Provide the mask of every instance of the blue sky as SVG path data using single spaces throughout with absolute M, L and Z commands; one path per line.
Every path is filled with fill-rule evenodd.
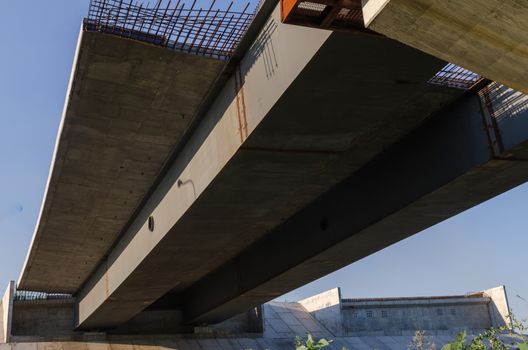
M 4 33 L 1 40 L 0 74 L 0 157 L 2 168 L 0 175 L 0 243 L 3 252 L 0 256 L 0 288 L 12 279 L 17 279 L 24 261 L 37 218 L 43 196 L 81 20 L 87 12 L 88 1 L 48 0 L 44 1 L 10 1 L 3 4 L 0 14 L 0 32 Z M 528 241 L 526 211 L 526 202 L 528 198 L 528 186 L 524 185 L 494 199 L 291 293 L 282 298 L 294 300 L 341 285 L 343 295 L 349 297 L 398 296 L 456 294 L 484 289 L 502 284 L 507 286 L 510 304 L 520 317 L 528 318 L 528 304 L 515 296 L 518 294 L 528 299 L 527 257 Z

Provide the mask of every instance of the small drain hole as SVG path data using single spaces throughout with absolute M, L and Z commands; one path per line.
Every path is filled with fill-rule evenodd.
M 322 231 L 326 231 L 328 228 L 328 219 L 329 218 L 323 217 L 320 222 L 320 228 Z
M 155 217 L 151 216 L 148 219 L 148 227 L 149 231 L 153 232 L 154 230 L 155 225 L 154 218 Z

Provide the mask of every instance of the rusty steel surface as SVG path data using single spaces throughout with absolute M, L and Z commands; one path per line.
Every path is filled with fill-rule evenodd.
M 254 12 L 249 10 L 249 2 L 239 11 L 233 10 L 233 1 L 225 9 L 215 8 L 216 0 L 211 0 L 207 8 L 198 7 L 195 0 L 189 6 L 181 0 L 157 1 L 152 8 L 129 0 L 91 0 L 88 15 L 84 22 L 84 30 L 103 32 L 166 47 L 180 51 L 222 59 L 228 59 L 231 55 L 244 35 L 254 16 Z
M 292 11 L 298 4 L 301 1 L 297 0 L 281 0 L 280 4 L 281 8 L 281 18 L 283 22 L 287 22 L 293 14 Z
M 371 32 L 364 27 L 361 0 L 312 0 L 308 1 L 298 0 L 281 0 L 281 15 L 283 23 L 306 26 L 337 31 L 362 31 Z

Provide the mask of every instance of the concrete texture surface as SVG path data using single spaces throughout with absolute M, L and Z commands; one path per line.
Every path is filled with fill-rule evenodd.
M 472 92 L 428 120 L 415 130 L 391 146 L 354 174 L 329 190 L 234 258 L 190 288 L 182 304 L 194 313 L 195 320 L 212 320 L 276 297 L 334 271 L 487 200 L 527 181 L 528 110 L 505 100 L 498 102 L 493 108 L 519 111 L 513 118 L 518 128 L 513 130 L 505 119 L 495 118 L 496 125 L 491 127 L 487 124 L 479 96 Z M 499 147 L 501 151 L 497 153 L 489 133 L 500 135 Z M 212 295 L 211 290 L 219 291 Z
M 86 333 L 75 330 L 75 301 L 72 297 L 68 299 L 16 300 L 12 303 L 12 311 L 4 314 L 5 321 L 9 328 L 6 331 L 6 336 L 0 342 L 8 342 L 12 339 L 76 339 L 84 337 Z M 181 314 L 178 310 L 153 310 L 142 313 L 128 322 L 113 329 L 107 334 L 114 335 L 124 335 L 139 334 L 146 335 L 175 334 L 191 334 L 195 332 L 218 336 L 253 335 L 262 333 L 263 320 L 260 307 L 225 321 L 214 326 L 195 330 L 191 327 L 182 327 Z
M 0 330 L 0 343 L 9 342 L 12 331 L 13 300 L 15 289 L 15 285 L 14 281 L 10 281 L 3 296 L 1 300 L 0 311 L 0 321 L 1 325 Z
M 322 324 L 298 302 L 281 302 L 273 301 L 264 305 L 264 331 L 262 335 L 265 338 L 274 338 L 293 339 L 297 336 L 304 336 L 308 333 L 317 338 L 321 338 L 332 339 L 335 335 Z
M 74 323 L 75 319 L 74 314 L 74 299 L 66 299 L 62 300 L 40 300 L 16 301 L 13 303 L 12 324 L 12 337 L 22 336 L 45 337 L 61 337 L 73 335 Z
M 81 32 L 79 40 L 45 197 L 31 247 L 18 285 L 19 289 L 53 292 L 75 293 L 102 260 L 118 237 L 157 177 L 172 151 L 185 133 L 203 99 L 225 64 L 221 61 L 177 52 L 151 45 L 102 33 Z
M 5 350 L 290 350 L 294 348 L 293 338 L 256 338 L 246 337 L 224 338 L 185 338 L 161 337 L 156 339 L 150 338 L 121 339 L 93 341 L 93 340 L 32 342 L 19 342 L 0 345 L 0 349 Z M 368 336 L 366 337 L 335 337 L 333 343 L 324 349 L 333 350 L 340 350 L 344 348 L 348 350 L 408 350 L 413 337 L 409 336 Z M 447 343 L 454 340 L 455 336 L 429 336 L 430 340 L 435 343 L 438 349 Z M 518 341 L 520 338 L 510 337 L 502 337 L 507 341 Z M 304 332 L 298 336 L 305 336 Z
M 222 68 L 222 63 L 98 33 L 82 33 L 46 200 L 19 288 L 77 293 L 75 326 L 80 330 L 116 329 L 131 321 L 141 322 L 174 310 L 180 314 L 170 316 L 179 326 L 200 325 L 223 321 L 359 259 L 524 182 L 528 168 L 527 133 L 528 111 L 520 110 L 513 115 L 514 123 L 489 115 L 496 123 L 489 127 L 478 95 L 426 83 L 446 62 L 388 38 L 367 33 L 339 33 L 280 24 L 277 8 L 180 152 L 142 206 L 138 208 Z M 500 134 L 498 152 L 491 143 L 491 133 Z M 149 229 L 149 216 L 155 224 Z
M 427 84 L 427 80 L 446 63 L 387 38 L 366 34 L 336 33 L 280 24 L 278 8 L 240 64 L 240 68 L 224 89 L 195 134 L 127 234 L 79 295 L 79 323 L 82 328 L 113 327 L 152 304 L 151 308 L 185 308 L 186 317 L 192 323 L 207 303 L 208 295 L 196 294 L 196 300 L 188 300 L 190 286 L 242 251 L 318 196 L 358 169 L 379 152 L 461 95 L 461 91 Z M 157 222 L 154 234 L 148 232 L 145 223 L 150 214 Z M 385 52 L 393 58 L 389 65 L 378 54 Z M 227 282 L 222 288 L 236 286 Z M 268 301 L 279 294 L 266 296 Z
M 493 327 L 509 326 L 510 328 L 512 325 L 512 320 L 510 315 L 511 311 L 509 306 L 508 299 L 506 291 L 506 287 L 504 285 L 488 289 L 482 292 L 492 300 L 492 304 L 490 310 L 490 315 Z
M 329 349 L 340 349 L 344 347 L 350 350 L 407 350 L 415 332 L 410 331 L 405 335 L 385 336 L 381 335 L 349 336 L 336 335 L 331 332 L 298 302 L 280 302 L 274 301 L 263 306 L 264 324 L 264 332 L 257 335 L 241 334 L 221 335 L 214 333 L 199 333 L 183 335 L 162 335 L 158 334 L 154 336 L 136 335 L 109 335 L 101 333 L 87 333 L 83 335 L 67 336 L 14 336 L 12 343 L 0 345 L 0 349 L 11 350 L 19 349 L 38 350 L 82 350 L 114 350 L 161 350 L 165 349 L 220 350 L 240 349 L 238 350 L 292 349 L 295 336 L 305 337 L 308 332 L 316 339 L 323 338 L 335 341 Z M 432 331 L 425 334 L 440 348 L 447 342 L 454 340 L 455 335 L 452 331 L 434 335 Z M 451 303 L 451 308 L 457 308 L 462 305 L 455 303 Z M 484 319 L 489 320 L 489 315 L 483 315 Z M 326 296 L 313 296 L 319 299 Z M 459 312 L 458 317 L 463 317 Z
M 343 303 L 343 335 L 350 336 L 370 336 L 375 335 L 390 336 L 413 335 L 418 330 L 422 330 L 431 335 L 451 335 L 463 330 L 473 333 L 491 327 L 493 323 L 490 315 L 492 305 L 490 298 L 477 298 L 439 299 L 431 298 L 427 301 L 419 300 L 407 300 L 403 302 L 394 301 L 350 302 Z
M 331 332 L 334 336 L 343 334 L 342 303 L 340 288 L 335 288 L 330 290 L 302 300 L 298 301 L 299 304 Z
M 517 90 L 528 93 L 528 23 L 528 2 L 521 0 L 469 0 L 463 1 L 409 0 L 363 0 L 364 18 L 368 28 L 440 58 L 458 65 Z
M 335 337 L 414 336 L 417 330 L 425 331 L 430 336 L 452 336 L 465 329 L 470 334 L 476 334 L 492 326 L 496 327 L 508 325 L 509 322 L 497 322 L 497 309 L 509 310 L 504 285 L 484 291 L 462 295 L 446 296 L 414 297 L 384 298 L 364 298 L 344 299 L 340 298 L 339 287 L 294 303 L 299 305 L 330 332 Z M 273 302 L 265 305 L 277 305 Z

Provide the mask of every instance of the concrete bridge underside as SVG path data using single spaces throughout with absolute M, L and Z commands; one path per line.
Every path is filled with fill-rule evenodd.
M 82 81 L 97 57 L 86 54 L 95 42 L 104 53 L 124 44 L 153 59 L 159 55 L 163 69 L 158 80 L 143 76 L 136 83 L 154 95 L 150 101 L 124 100 L 119 110 L 127 109 L 127 103 L 138 103 L 146 118 L 159 109 L 166 111 L 164 122 L 177 122 L 177 132 L 169 134 L 155 164 L 147 167 L 152 172 L 147 182 L 131 183 L 139 188 L 128 211 L 114 217 L 113 226 L 85 226 L 99 217 L 92 213 L 112 189 L 125 181 L 109 176 L 114 181 L 95 194 L 86 211 L 71 216 L 69 229 L 53 231 L 52 227 L 62 227 L 62 216 L 52 216 L 49 208 L 56 206 L 59 212 L 74 213 L 72 204 L 91 197 L 68 191 L 70 183 L 60 183 L 56 174 L 69 173 L 65 163 L 55 160 L 43 212 L 19 288 L 71 292 L 77 296 L 77 329 L 113 329 L 144 313 L 155 310 L 180 310 L 183 324 L 215 323 L 229 318 L 357 260 L 526 181 L 526 142 L 528 136 L 519 131 L 527 122 L 526 113 L 507 121 L 494 123 L 493 133 L 500 133 L 501 148 L 493 145 L 483 108 L 475 91 L 464 91 L 427 83 L 447 63 L 383 36 L 364 32 L 338 33 L 281 24 L 279 11 L 275 8 L 252 45 L 203 115 L 196 113 L 224 67 L 223 62 L 173 52 L 102 33 L 82 32 L 70 100 L 91 101 L 82 92 L 90 85 Z M 97 153 L 83 139 L 69 136 L 73 128 L 64 127 L 59 138 L 56 160 L 77 147 L 94 160 L 113 145 L 103 143 Z M 100 113 L 87 115 L 88 120 L 109 114 L 128 91 L 113 88 L 102 94 L 107 100 Z M 116 152 L 110 162 L 84 167 L 83 180 L 93 171 L 115 174 L 115 165 L 124 163 L 127 153 Z M 91 246 L 102 234 L 94 233 L 105 228 L 107 244 L 98 246 L 89 261 L 78 254 L 84 245 Z M 63 125 L 75 125 L 74 103 L 67 103 Z M 53 243 L 64 249 L 64 256 L 56 259 L 49 253 Z M 182 138 L 191 121 L 181 122 L 180 114 L 200 122 Z M 158 180 L 154 181 L 173 149 L 178 149 Z M 182 77 L 166 74 L 168 68 L 182 66 Z M 68 202 L 55 199 L 61 190 L 73 196 Z M 64 263 L 85 265 L 78 271 L 60 267 Z M 156 98 L 160 94 L 173 103 L 159 107 Z M 116 211 L 120 202 L 109 198 L 108 204 Z M 127 139 L 116 141 L 121 146 L 135 143 Z M 101 74 L 107 80 L 118 79 L 111 74 Z M 112 132 L 88 126 L 88 131 Z M 136 125 L 130 117 L 124 124 Z M 139 125 L 135 135 L 143 135 Z M 122 200 L 129 202 L 126 192 Z
M 220 61 L 171 51 L 151 45 L 92 32 L 82 32 L 78 45 L 69 89 L 43 205 L 34 237 L 19 284 L 19 289 L 66 293 L 76 293 L 108 252 L 154 182 L 174 148 L 178 145 L 203 99 L 225 65 Z
M 237 256 L 341 180 L 358 170 L 370 159 L 460 95 L 461 91 L 427 84 L 427 80 L 446 63 L 378 35 L 338 33 L 280 25 L 277 10 L 243 61 L 233 79 L 227 83 L 189 144 L 198 147 L 185 149 L 152 198 L 122 243 L 111 252 L 109 258 L 79 294 L 79 324 L 82 329 L 113 327 L 122 323 L 157 301 L 152 307 L 181 309 L 180 298 L 195 284 L 211 272 Z M 145 224 L 151 214 L 157 228 L 150 233 Z M 386 52 L 393 58 L 391 64 L 386 64 L 378 52 Z M 265 297 L 270 300 L 283 292 L 277 291 Z
M 524 0 L 468 0 L 464 1 L 406 0 L 362 0 L 365 23 L 368 28 L 440 58 L 476 72 L 485 77 L 497 81 L 514 89 L 528 93 L 528 20 L 528 6 Z

